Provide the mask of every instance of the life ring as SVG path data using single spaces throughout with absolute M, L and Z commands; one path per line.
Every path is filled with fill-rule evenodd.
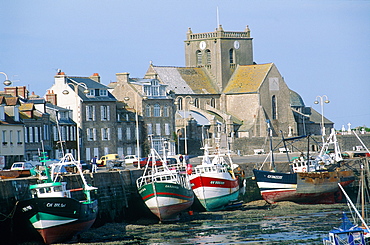
M 302 170 L 302 172 L 307 172 L 306 169 L 306 167 L 303 167 Z

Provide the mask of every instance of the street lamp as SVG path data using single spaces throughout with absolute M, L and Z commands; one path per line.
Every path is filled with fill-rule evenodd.
M 74 88 L 76 103 L 77 111 L 76 122 L 76 126 L 77 148 L 77 159 L 79 164 L 80 162 L 80 132 L 79 134 L 80 126 L 80 119 L 78 116 L 80 113 L 80 102 L 78 98 L 78 88 L 79 86 L 85 89 L 83 91 L 84 94 L 88 94 L 89 92 L 88 88 L 86 84 L 81 82 L 80 83 L 73 80 L 74 79 L 68 78 L 74 83 L 67 83 L 68 85 L 72 85 Z M 69 93 L 68 89 L 61 92 L 65 95 L 68 95 Z
M 8 78 L 7 74 L 3 72 L 0 72 L 1 75 L 2 73 L 5 77 L 5 79 L 3 83 L 5 86 L 8 86 L 12 84 L 12 83 Z
M 323 144 L 324 142 L 325 131 L 324 120 L 324 103 L 326 103 L 326 104 L 330 102 L 328 99 L 329 98 L 325 95 L 321 96 L 316 96 L 316 100 L 313 102 L 316 104 L 320 104 L 321 106 L 321 129 Z M 319 98 L 320 100 L 317 99 Z
M 138 110 L 138 106 L 137 99 L 138 95 L 136 94 L 134 94 L 135 112 L 136 130 L 136 153 L 138 160 L 138 169 L 140 169 L 140 150 L 139 133 L 139 127 Z M 130 100 L 130 97 L 124 97 L 125 102 Z M 148 97 L 144 96 L 143 98 L 144 100 Z
M 186 111 L 188 104 L 193 104 L 193 98 L 189 95 L 188 95 L 184 97 L 182 96 L 177 96 L 177 97 L 174 103 L 175 105 L 179 105 L 179 98 L 182 98 L 180 99 L 185 100 L 185 104 L 184 117 L 184 127 L 185 143 L 184 141 L 185 147 L 184 145 L 185 151 L 185 155 L 189 154 L 188 153 L 187 140 L 187 124 L 188 124 L 187 120 Z M 188 97 L 190 100 L 188 103 L 186 100 Z

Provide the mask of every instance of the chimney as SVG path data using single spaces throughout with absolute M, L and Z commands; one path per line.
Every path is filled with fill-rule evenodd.
M 47 95 L 46 93 L 46 98 L 45 98 L 47 102 L 49 102 L 54 105 L 57 105 L 57 94 L 54 94 L 53 90 L 52 89 L 51 93 L 49 89 Z
M 96 82 L 100 83 L 100 77 L 98 73 L 94 73 L 91 77 L 90 75 L 90 79 L 94 80 Z
M 17 87 L 17 94 L 18 96 L 23 98 L 26 99 L 28 98 L 28 93 L 26 87 L 27 86 L 21 86 Z
M 56 75 L 54 76 L 55 82 L 55 84 L 65 84 L 66 82 L 66 76 L 64 72 L 62 72 L 59 68 L 58 71 Z
M 116 73 L 116 77 L 118 85 L 119 84 L 123 84 L 121 85 L 129 83 L 129 77 L 130 73 Z
M 5 94 L 9 94 L 13 97 L 18 97 L 17 91 L 17 87 L 4 87 L 4 90 Z

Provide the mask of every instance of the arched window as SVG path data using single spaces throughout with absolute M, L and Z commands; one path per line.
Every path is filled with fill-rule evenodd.
M 201 66 L 202 64 L 202 54 L 200 50 L 197 50 L 196 52 L 197 66 Z
M 229 58 L 230 64 L 234 64 L 234 49 L 230 49 L 229 52 Z
M 210 105 L 215 108 L 215 99 L 213 98 L 211 98 Z
M 271 103 L 272 109 L 272 119 L 277 119 L 277 106 L 276 97 L 274 94 L 272 97 L 272 103 L 271 101 L 272 105 Z
M 146 111 L 145 109 L 146 112 L 145 113 L 147 117 L 151 117 L 151 106 L 150 105 L 146 105 Z
M 207 49 L 205 52 L 206 54 L 206 63 L 207 65 L 211 65 L 211 51 Z
M 199 100 L 200 99 L 196 98 L 194 100 L 194 106 L 198 108 L 199 108 Z
M 155 104 L 154 107 L 154 117 L 160 117 L 161 116 L 160 113 L 161 115 L 160 111 L 161 109 L 159 104 Z

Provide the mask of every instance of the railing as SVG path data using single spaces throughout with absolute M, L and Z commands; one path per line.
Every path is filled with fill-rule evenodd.
M 209 33 L 204 33 L 190 34 L 189 36 L 189 40 L 203 39 L 218 38 L 224 37 L 231 38 L 249 38 L 250 36 L 250 34 L 246 32 L 207 32 Z

